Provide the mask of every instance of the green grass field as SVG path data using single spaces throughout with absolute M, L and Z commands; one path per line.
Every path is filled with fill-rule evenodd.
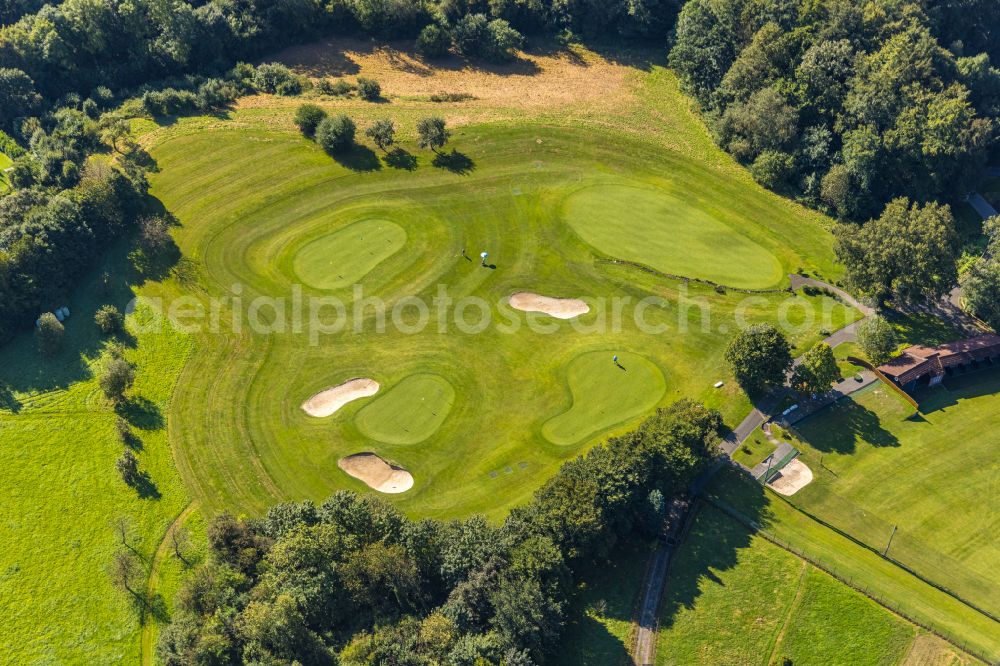
M 758 524 L 770 535 L 862 589 L 890 607 L 939 632 L 967 651 L 995 660 L 1000 657 L 1000 624 L 923 581 L 869 549 L 803 513 L 771 491 L 764 492 L 759 484 L 733 471 L 725 470 L 715 477 L 707 492 L 711 499 L 734 508 L 749 520 Z
M 0 153 L 0 195 L 10 190 L 10 186 L 6 174 L 2 172 L 12 165 L 13 161 L 10 157 L 3 153 Z
M 783 664 L 787 658 L 794 664 L 856 664 L 889 665 L 901 663 L 917 628 L 801 559 L 758 536 L 752 536 L 747 529 L 710 505 L 701 508 L 687 537 L 671 565 L 663 601 L 657 649 L 657 664 Z
M 733 460 L 751 469 L 756 465 L 764 460 L 769 455 L 775 451 L 777 447 L 768 440 L 761 429 L 757 429 L 732 455 Z
M 98 270 L 67 304 L 71 310 L 63 352 L 52 358 L 42 358 L 35 350 L 32 335 L 24 335 L 0 350 L 0 386 L 9 388 L 0 394 L 0 436 L 6 463 L 0 469 L 4 509 L 0 529 L 0 611 L 6 619 L 0 625 L 0 645 L 4 645 L 4 661 L 11 663 L 137 663 L 140 657 L 140 616 L 129 600 L 112 587 L 108 573 L 114 551 L 120 548 L 112 523 L 123 516 L 131 526 L 132 544 L 148 567 L 168 525 L 188 503 L 188 495 L 173 463 L 166 429 L 174 383 L 190 352 L 190 339 L 170 329 L 143 333 L 139 330 L 151 321 L 148 311 L 140 309 L 127 320 L 135 341 L 126 356 L 138 366 L 132 406 L 125 412 L 140 442 L 136 455 L 156 490 L 143 497 L 122 482 L 114 463 L 124 448 L 115 434 L 115 414 L 105 402 L 92 374 L 94 360 L 103 343 L 92 318 L 97 306 L 108 301 L 123 307 L 130 296 L 123 279 L 108 296 L 96 288 Z M 167 580 L 155 590 L 165 599 L 173 596 L 177 581 Z M 121 277 L 126 273 L 115 265 L 105 267 Z
M 170 428 L 179 469 L 202 507 L 257 513 L 279 500 L 325 497 L 338 488 L 364 488 L 335 467 L 341 456 L 371 449 L 413 473 L 414 489 L 389 499 L 412 515 L 449 517 L 481 511 L 497 519 L 513 504 L 523 501 L 563 462 L 602 438 L 632 427 L 655 407 L 686 396 L 702 399 L 735 420 L 748 404 L 723 369 L 722 353 L 738 321 L 773 321 L 783 311 L 798 349 L 857 317 L 857 312 L 823 298 L 768 294 L 752 297 L 666 280 L 626 266 L 594 262 L 621 249 L 598 239 L 580 240 L 566 211 L 580 191 L 628 182 L 654 195 L 653 212 L 674 205 L 679 221 L 698 226 L 705 214 L 719 219 L 720 246 L 757 247 L 739 275 L 760 285 L 780 286 L 783 274 L 802 266 L 835 275 L 829 233 L 814 217 L 743 181 L 742 172 L 704 166 L 687 155 L 607 125 L 601 131 L 532 122 L 467 124 L 456 128 L 452 143 L 468 162 L 460 171 L 435 166 L 403 136 L 402 148 L 416 156 L 413 170 L 326 155 L 289 126 L 292 111 L 254 108 L 221 119 L 190 118 L 153 131 L 147 139 L 160 171 L 152 176 L 153 193 L 181 221 L 175 235 L 183 254 L 197 265 L 177 294 L 231 298 L 238 283 L 242 300 L 288 295 L 301 278 L 304 300 L 334 293 L 365 320 L 312 342 L 303 330 L 196 334 L 194 358 L 184 371 Z M 380 398 L 350 404 L 329 419 L 308 419 L 298 408 L 305 398 L 346 378 L 370 376 L 383 386 Z M 511 311 L 504 300 L 518 290 L 585 298 L 593 309 L 577 323 Z M 435 398 L 398 388 L 413 375 L 436 376 L 455 389 L 449 410 L 429 419 L 418 403 Z M 424 316 L 411 297 L 430 303 L 445 287 L 461 323 L 431 310 L 428 328 L 415 332 Z M 637 88 L 659 92 L 659 106 L 678 100 L 672 79 L 659 70 L 642 77 Z M 658 214 L 635 217 L 619 207 L 618 214 L 638 236 L 663 235 Z M 655 331 L 644 331 L 628 305 L 618 309 L 615 298 L 634 304 L 649 296 L 658 300 L 642 314 Z M 689 141 L 719 158 L 691 116 L 683 128 Z M 391 309 L 382 323 L 374 313 L 373 298 Z M 363 125 L 371 106 L 352 107 Z M 489 251 L 491 268 L 480 267 L 479 251 Z M 613 367 L 611 355 L 621 355 L 626 372 Z M 360 278 L 360 292 L 346 286 L 347 277 Z M 476 332 L 484 315 L 498 324 Z M 382 424 L 380 414 L 407 413 Z M 728 380 L 722 391 L 711 388 L 718 379 Z M 625 313 L 620 325 L 614 324 L 615 309 Z
M 137 612 L 112 588 L 106 573 L 117 545 L 109 522 L 122 513 L 133 520 L 152 589 L 170 603 L 185 568 L 159 547 L 169 526 L 193 499 L 199 509 L 186 520 L 200 534 L 206 518 L 220 509 L 257 515 L 277 500 L 323 499 L 336 489 L 370 490 L 336 468 L 340 456 L 370 449 L 409 468 L 416 480 L 413 490 L 389 499 L 411 515 L 449 517 L 482 512 L 496 520 L 531 495 L 562 463 L 601 439 L 632 427 L 651 409 L 683 397 L 702 399 L 734 421 L 749 405 L 725 371 L 721 355 L 738 322 L 775 321 L 783 311 L 799 352 L 859 314 L 828 299 L 769 294 L 749 298 L 594 261 L 621 250 L 616 237 L 582 239 L 563 212 L 574 194 L 593 187 L 637 187 L 652 194 L 651 213 L 633 221 L 626 210 L 609 221 L 664 240 L 660 225 L 668 224 L 686 246 L 656 267 L 747 284 L 782 286 L 783 274 L 800 267 L 831 280 L 839 278 L 826 218 L 763 190 L 713 143 L 669 72 L 651 64 L 630 71 L 626 99 L 613 113 L 580 105 L 568 110 L 445 110 L 426 101 L 392 99 L 388 104 L 325 102 L 355 116 L 361 129 L 375 117 L 396 117 L 401 146 L 413 155 L 413 169 L 391 167 L 366 148 L 334 160 L 298 134 L 291 119 L 299 100 L 268 99 L 219 116 L 133 123 L 157 164 L 151 191 L 180 222 L 173 232 L 183 257 L 162 279 L 128 283 L 122 265 L 106 266 L 84 279 L 72 300 L 66 351 L 54 360 L 39 360 L 28 333 L 0 351 L 0 378 L 11 390 L 0 396 L 0 428 L 7 458 L 0 481 L 11 507 L 1 527 L 0 588 L 4 658 L 20 663 L 148 663 L 157 627 L 140 628 Z M 139 327 L 149 316 L 130 316 L 129 356 L 139 364 L 136 418 L 143 447 L 137 454 L 160 496 L 141 499 L 121 482 L 113 466 L 121 448 L 90 368 L 101 346 L 91 317 L 105 301 L 123 306 L 134 294 L 177 306 L 167 316 L 178 325 L 209 298 L 229 299 L 216 313 L 220 328 L 183 333 L 169 327 Z M 382 334 L 370 298 L 398 307 L 410 295 L 432 300 L 442 284 L 453 298 L 484 298 L 491 316 L 520 330 L 469 333 L 450 322 L 446 331 L 401 332 L 421 318 L 414 308 L 397 307 Z M 325 333 L 312 345 L 307 331 L 279 327 L 274 303 L 253 303 L 257 297 L 292 297 L 300 283 L 302 299 L 335 295 L 363 312 L 361 329 Z M 577 325 L 511 311 L 503 301 L 517 290 L 585 298 L 593 309 Z M 325 419 L 309 418 L 299 408 L 304 399 L 325 388 L 359 375 L 374 377 L 383 390 Z M 418 116 L 444 112 L 454 130 L 453 144 L 465 158 L 442 162 L 416 150 L 412 127 Z M 709 224 L 749 258 L 740 267 L 689 260 L 705 243 L 692 225 Z M 616 297 L 636 302 L 650 296 L 660 299 L 643 316 L 661 331 L 646 333 L 627 315 L 620 328 L 600 329 Z M 122 284 L 109 296 L 95 286 L 105 268 Z M 605 361 L 590 376 L 572 377 L 590 353 Z M 621 388 L 660 387 L 658 400 L 641 401 Z M 542 430 L 561 415 L 560 443 L 549 442 Z M 493 269 L 461 258 L 489 249 Z M 238 332 L 231 326 L 237 298 L 246 312 Z M 611 372 L 610 353 L 620 354 L 628 372 Z M 664 206 L 676 208 L 672 219 L 658 217 Z
M 996 437 L 989 424 L 1000 409 L 1000 373 L 990 370 L 946 381 L 945 388 L 926 391 L 921 397 L 921 416 L 910 418 L 913 409 L 894 393 L 879 384 L 798 425 L 799 433 L 807 443 L 803 458 L 816 474 L 815 481 L 793 497 L 795 503 L 878 549 L 884 547 L 894 526 L 899 526 L 890 553 L 924 575 L 994 613 L 1000 614 L 1000 584 L 993 573 L 1000 567 L 1000 545 L 993 536 L 1000 527 L 1000 516 L 984 507 L 980 499 L 994 493 L 998 470 L 994 460 Z

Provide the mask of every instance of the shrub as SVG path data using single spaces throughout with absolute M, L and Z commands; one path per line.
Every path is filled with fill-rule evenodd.
M 466 93 L 435 93 L 430 96 L 430 101 L 438 103 L 449 102 L 460 102 L 475 99 L 473 95 Z
M 209 79 L 201 84 L 198 89 L 197 96 L 197 102 L 200 108 L 207 110 L 224 108 L 237 99 L 239 92 L 236 86 L 232 83 L 219 79 Z
M 354 122 L 345 114 L 326 118 L 321 121 L 316 129 L 316 142 L 329 152 L 336 152 L 346 149 L 353 143 L 356 129 Z
M 172 88 L 166 88 L 158 91 L 148 91 L 142 95 L 142 104 L 146 112 L 153 116 L 159 116 L 176 115 L 193 112 L 199 108 L 198 98 L 194 93 L 188 90 L 180 90 Z
M 134 454 L 126 448 L 116 463 L 116 468 L 120 474 L 124 482 L 129 485 L 134 485 L 140 477 L 138 463 L 138 461 Z
M 264 63 L 255 68 L 252 81 L 253 85 L 258 91 L 285 96 L 293 96 L 302 92 L 302 83 L 287 67 L 279 63 Z
M 304 135 L 309 137 L 313 137 L 319 124 L 327 117 L 327 113 L 320 107 L 314 104 L 307 103 L 299 106 L 294 117 L 294 121 Z
M 482 14 L 468 14 L 457 21 L 453 33 L 454 44 L 459 53 L 466 56 L 479 55 L 481 47 L 487 36 L 486 32 L 488 22 L 486 16 Z
M 789 177 L 794 173 L 794 161 L 792 156 L 785 152 L 767 150 L 761 153 L 750 167 L 751 174 L 758 183 L 770 189 L 774 189 L 785 186 Z
M 64 326 L 53 313 L 48 312 L 41 315 L 39 319 L 36 333 L 40 350 L 46 355 L 53 355 L 61 348 L 65 332 Z
M 486 35 L 487 39 L 482 45 L 480 56 L 495 61 L 509 60 L 514 58 L 514 50 L 521 47 L 523 40 L 523 36 L 504 19 L 494 19 L 487 24 Z
M 106 397 L 115 404 L 120 404 L 124 401 L 127 391 L 132 387 L 135 377 L 134 367 L 121 357 L 111 357 L 105 363 L 99 378 L 99 384 Z
M 364 133 L 373 140 L 377 147 L 384 151 L 394 143 L 395 127 L 392 119 L 378 119 Z
M 381 96 L 381 86 L 376 80 L 363 77 L 359 77 L 357 80 L 357 89 L 360 97 L 365 100 L 370 101 L 378 100 Z
M 95 315 L 95 322 L 102 333 L 107 334 L 118 333 L 124 330 L 124 316 L 114 305 L 103 305 L 97 311 Z
M 422 29 L 416 41 L 416 49 L 422 55 L 429 58 L 441 57 L 447 54 L 452 44 L 451 36 L 445 28 L 437 24 L 429 24 Z
M 344 80 L 340 80 L 333 82 L 324 79 L 316 84 L 316 88 L 318 92 L 324 95 L 339 96 L 345 96 L 351 93 L 356 87 L 352 84 Z

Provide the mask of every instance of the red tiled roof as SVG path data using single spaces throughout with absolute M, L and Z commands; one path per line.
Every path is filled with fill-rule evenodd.
M 926 364 L 930 367 L 938 367 L 940 361 L 957 355 L 970 354 L 981 351 L 996 348 L 1000 351 L 1000 336 L 991 334 L 986 334 L 963 340 L 957 341 L 934 347 L 928 347 L 920 345 L 914 346 L 904 350 L 900 356 L 879 367 L 880 372 L 888 376 L 898 378 L 917 369 Z

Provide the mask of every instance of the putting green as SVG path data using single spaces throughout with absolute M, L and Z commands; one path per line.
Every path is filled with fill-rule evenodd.
M 619 259 L 635 261 L 667 273 L 710 280 L 734 287 L 757 289 L 772 287 L 781 281 L 783 272 L 780 262 L 773 254 L 732 227 L 689 202 L 665 192 L 624 185 L 599 185 L 580 190 L 567 199 L 564 209 L 564 219 L 583 240 L 600 251 Z
M 609 351 L 583 353 L 571 361 L 568 368 L 567 380 L 572 396 L 572 405 L 568 410 L 546 421 L 541 432 L 550 442 L 561 445 L 574 444 L 651 410 L 656 406 L 666 391 L 666 384 L 663 374 L 656 364 L 639 355 L 627 353 L 619 354 L 619 366 L 612 361 L 613 353 Z
M 347 227 L 319 238 L 303 246 L 294 257 L 293 268 L 299 279 L 310 286 L 320 289 L 335 289 L 355 284 L 380 263 L 394 254 L 402 248 L 407 238 L 405 230 L 395 223 L 382 219 L 368 219 L 353 223 Z
M 448 415 L 454 402 L 455 392 L 452 386 L 446 379 L 434 374 L 414 374 L 405 378 L 376 400 L 363 408 L 356 416 L 355 423 L 361 433 L 372 439 L 390 444 L 414 444 L 425 440 L 435 433 Z

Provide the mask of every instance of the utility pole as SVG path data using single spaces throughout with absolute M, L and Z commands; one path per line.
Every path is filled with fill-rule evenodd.
M 886 557 L 894 536 L 897 530 L 898 526 L 894 525 L 890 538 L 884 551 L 882 556 Z

